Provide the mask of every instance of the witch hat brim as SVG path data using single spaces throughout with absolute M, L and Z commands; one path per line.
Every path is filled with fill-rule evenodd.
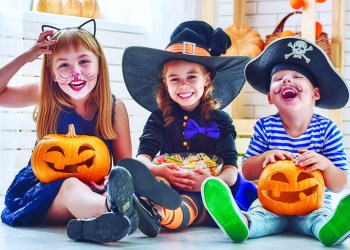
M 312 83 L 319 88 L 321 97 L 316 103 L 316 106 L 320 108 L 331 109 L 338 109 L 344 107 L 347 103 L 349 99 L 349 90 L 347 84 L 334 67 L 324 50 L 317 45 L 305 39 L 297 37 L 287 37 L 278 39 L 268 45 L 258 57 L 247 64 L 245 71 L 245 75 L 248 82 L 251 86 L 260 92 L 266 94 L 269 92 L 271 77 L 271 72 L 274 66 L 285 63 L 295 65 L 304 69 L 310 73 L 316 82 Z
M 182 60 L 197 63 L 205 66 L 210 70 L 215 72 L 213 97 L 219 100 L 222 109 L 231 103 L 241 90 L 245 82 L 244 71 L 246 65 L 251 58 L 243 56 L 242 57 L 210 56 L 198 56 L 173 52 L 145 47 L 132 46 L 125 49 L 122 61 L 122 67 L 124 80 L 127 88 L 131 96 L 139 105 L 152 112 L 158 109 L 156 98 L 156 94 L 159 87 L 156 83 L 160 71 L 165 63 L 172 60 Z

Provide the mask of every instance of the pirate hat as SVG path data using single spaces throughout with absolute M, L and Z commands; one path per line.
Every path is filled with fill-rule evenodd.
M 200 64 L 205 66 L 215 75 L 214 84 L 213 97 L 219 100 L 221 109 L 229 105 L 232 101 L 239 93 L 245 82 L 244 69 L 250 58 L 248 57 L 220 57 L 231 45 L 231 41 L 228 35 L 220 28 L 214 30 L 208 23 L 201 21 L 187 21 L 179 25 L 172 34 L 170 38 L 170 42 L 165 50 L 134 46 L 126 48 L 123 55 L 122 64 L 123 75 L 126 86 L 130 94 L 135 101 L 143 107 L 151 112 L 159 108 L 156 99 L 156 94 L 159 86 L 156 83 L 160 71 L 165 63 L 171 60 L 183 60 Z
M 245 71 L 246 78 L 250 85 L 260 92 L 266 94 L 269 92 L 272 73 L 285 69 L 295 70 L 300 72 L 310 80 L 312 84 L 320 89 L 321 98 L 316 102 L 316 106 L 320 108 L 331 109 L 338 109 L 343 107 L 347 104 L 349 97 L 349 91 L 346 83 L 333 66 L 325 52 L 318 46 L 305 39 L 297 37 L 287 37 L 276 40 L 267 46 L 263 52 L 258 57 L 247 64 Z

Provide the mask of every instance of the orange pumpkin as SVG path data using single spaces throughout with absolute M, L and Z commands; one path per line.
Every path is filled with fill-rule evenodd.
M 319 208 L 322 204 L 324 197 L 325 187 L 323 177 L 321 171 L 317 170 L 311 172 L 305 171 L 305 167 L 299 167 L 295 165 L 293 161 L 285 160 L 281 161 L 277 161 L 276 163 L 267 165 L 264 169 L 258 181 L 258 197 L 263 207 L 272 212 L 279 215 L 305 215 Z
M 86 183 L 93 181 L 97 183 L 101 181 L 109 173 L 111 161 L 109 151 L 107 147 L 103 141 L 97 137 L 93 136 L 81 135 L 77 136 L 75 133 L 74 125 L 70 124 L 67 135 L 59 134 L 51 134 L 46 136 L 41 140 L 38 143 L 34 149 L 31 160 L 33 171 L 36 177 L 41 181 L 45 183 L 49 183 L 62 178 L 75 177 Z
M 77 16 L 91 18 L 98 18 L 100 9 L 99 5 L 97 0 L 34 0 L 32 10 L 34 11 L 50 13 L 66 15 Z
M 225 31 L 229 36 L 231 40 L 232 45 L 227 50 L 225 55 L 236 56 L 249 56 L 253 58 L 259 55 L 262 51 L 264 47 L 264 42 L 258 32 L 250 27 L 242 24 L 238 25 L 235 24 L 228 27 Z

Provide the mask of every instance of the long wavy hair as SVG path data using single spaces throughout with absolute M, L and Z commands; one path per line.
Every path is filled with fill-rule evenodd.
M 103 138 L 108 140 L 115 139 L 117 135 L 113 129 L 112 124 L 112 104 L 114 106 L 110 85 L 108 69 L 106 59 L 101 45 L 92 34 L 87 31 L 80 29 L 62 29 L 54 34 L 51 39 L 55 39 L 56 43 L 52 47 L 52 54 L 43 56 L 41 72 L 41 77 L 39 89 L 39 97 L 38 104 L 33 114 L 34 119 L 37 123 L 37 140 L 42 139 L 46 134 L 57 133 L 57 124 L 59 113 L 66 107 L 74 109 L 75 107 L 69 96 L 61 90 L 57 82 L 54 81 L 51 71 L 53 56 L 58 53 L 66 51 L 70 48 L 78 49 L 82 47 L 91 51 L 97 56 L 99 64 L 98 68 L 99 72 L 97 83 L 91 92 L 87 100 L 89 104 L 95 104 L 98 109 L 98 115 L 95 130 L 96 136 L 100 133 Z
M 175 119 L 173 112 L 175 106 L 175 102 L 170 96 L 168 92 L 166 84 L 164 81 L 164 76 L 166 72 L 167 68 L 167 64 L 165 63 L 157 78 L 156 83 L 158 87 L 157 96 L 157 102 L 159 108 L 163 114 L 164 118 L 164 127 L 169 126 Z M 210 71 L 204 66 L 199 64 L 199 65 L 204 72 L 210 72 L 211 76 L 210 81 L 204 89 L 204 92 L 200 100 L 199 106 L 201 114 L 206 120 L 210 120 L 210 113 L 214 110 L 219 109 L 220 105 L 219 101 L 212 96 L 214 85 L 213 79 L 214 73 Z

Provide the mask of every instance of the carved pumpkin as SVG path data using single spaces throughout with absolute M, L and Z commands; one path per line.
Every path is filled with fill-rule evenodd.
M 302 215 L 307 214 L 319 208 L 322 204 L 324 197 L 325 187 L 323 177 L 321 171 L 317 170 L 310 172 L 305 171 L 305 167 L 299 167 L 295 165 L 293 161 L 283 160 L 266 166 L 261 175 L 258 182 L 258 197 L 263 207 L 272 212 L 279 215 Z
M 41 140 L 38 143 L 34 149 L 31 160 L 33 171 L 36 177 L 41 181 L 45 183 L 49 183 L 62 178 L 75 177 L 86 183 L 93 181 L 97 183 L 101 181 L 109 172 L 111 163 L 109 151 L 107 147 L 103 141 L 97 137 L 93 136 L 81 135 L 77 136 L 75 133 L 74 125 L 70 124 L 67 135 L 59 134 L 51 134 L 46 136 Z
M 259 55 L 262 51 L 264 47 L 264 42 L 258 32 L 250 27 L 245 25 L 237 25 L 235 24 L 228 27 L 225 31 L 229 36 L 232 44 L 230 48 L 227 50 L 225 55 L 234 56 L 249 56 L 253 58 Z
M 50 13 L 66 15 L 77 16 L 89 18 L 98 18 L 100 9 L 99 5 L 97 0 L 34 0 L 32 10 L 34 11 Z

